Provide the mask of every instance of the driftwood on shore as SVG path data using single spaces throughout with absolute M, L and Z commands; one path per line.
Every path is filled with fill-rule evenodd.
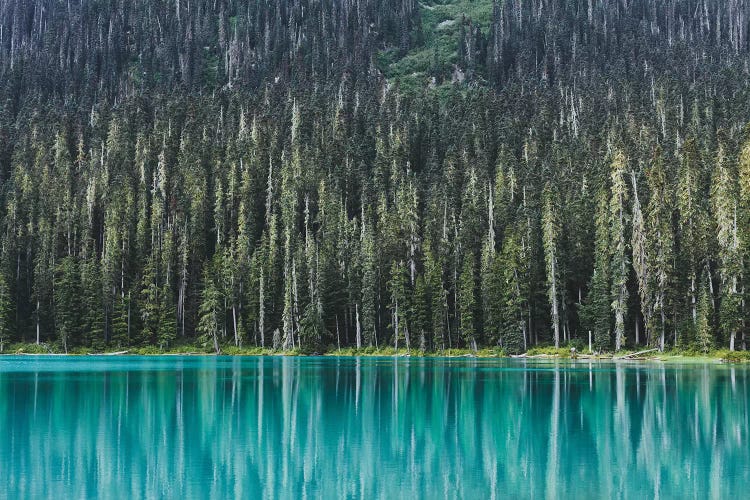
M 656 348 L 651 348 L 653 349 L 649 349 L 632 353 L 618 357 L 613 359 L 621 360 L 628 359 L 632 359 L 644 354 L 651 352 L 657 351 L 660 349 Z
M 659 350 L 656 348 L 637 352 L 617 357 L 605 354 L 581 354 L 575 353 L 569 357 L 556 354 L 548 354 L 544 353 L 531 355 L 525 353 L 517 355 L 510 355 L 511 358 L 538 359 L 540 358 L 547 359 L 593 359 L 597 360 L 610 359 L 614 361 L 621 360 L 644 359 L 648 358 L 639 358 L 640 355 Z
M 126 354 L 130 351 L 128 350 L 124 350 L 122 351 L 103 353 L 89 353 L 90 356 L 109 356 L 122 355 Z
M 63 353 L 54 353 L 50 352 L 46 353 L 29 353 L 20 352 L 16 353 L 6 353 L 11 355 L 32 356 L 67 356 L 67 354 Z

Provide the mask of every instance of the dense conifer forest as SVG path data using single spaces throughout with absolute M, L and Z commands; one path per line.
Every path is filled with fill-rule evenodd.
M 508 353 L 520 353 L 535 345 L 587 345 L 590 330 L 596 351 L 641 348 L 746 349 L 750 253 L 750 0 L 121 0 L 0 0 L 0 343 L 43 342 L 62 350 L 152 345 L 164 349 L 181 342 L 319 352 L 338 347 L 394 346 L 428 350 L 500 346 Z

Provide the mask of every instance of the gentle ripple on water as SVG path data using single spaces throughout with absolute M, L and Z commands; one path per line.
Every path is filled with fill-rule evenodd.
M 744 366 L 537 362 L 516 360 L 465 359 L 234 357 L 4 357 L 0 358 L 0 498 L 501 498 L 742 498 L 750 481 L 749 369 Z

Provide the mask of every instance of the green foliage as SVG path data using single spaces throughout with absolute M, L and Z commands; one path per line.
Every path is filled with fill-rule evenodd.
M 311 304 L 306 306 L 300 322 L 300 343 L 299 348 L 302 353 L 306 353 L 319 352 L 322 341 L 326 333 L 326 329 L 322 317 L 322 311 L 319 304 Z
M 406 343 L 407 348 L 409 348 L 408 328 L 409 304 L 407 300 L 408 286 L 408 277 L 405 266 L 403 261 L 394 261 L 391 266 L 388 287 L 391 299 L 390 306 L 392 313 L 391 327 L 393 330 L 393 336 L 394 348 L 398 349 L 399 340 L 403 339 Z
M 503 273 L 503 286 L 501 298 L 501 314 L 502 320 L 501 335 L 502 347 L 510 354 L 519 354 L 526 350 L 527 344 L 523 306 L 523 296 L 521 278 L 523 270 L 521 266 L 522 250 L 515 234 L 510 233 L 505 239 L 502 251 L 501 258 Z
M 200 340 L 205 344 L 210 344 L 216 353 L 220 353 L 219 338 L 223 324 L 223 299 L 221 290 L 216 282 L 216 268 L 215 263 L 208 262 L 204 264 L 202 276 L 203 288 L 199 310 L 198 332 L 200 333 Z
M 724 361 L 732 363 L 750 362 L 750 351 L 735 351 L 726 350 L 715 353 L 715 356 L 718 357 Z
M 116 297 L 114 300 L 114 306 L 111 315 L 111 332 L 110 343 L 118 349 L 131 344 L 129 325 L 131 308 L 130 310 L 131 301 L 128 297 L 124 298 Z
M 554 198 L 554 193 L 550 185 L 546 184 L 544 191 L 544 203 L 542 217 L 542 236 L 546 267 L 546 272 L 548 288 L 548 297 L 551 308 L 551 316 L 554 335 L 554 341 L 557 348 L 560 344 L 560 325 L 559 302 L 562 295 L 559 290 L 560 284 L 560 270 L 558 254 L 558 242 L 560 230 L 556 212 L 556 204 Z
M 77 263 L 74 257 L 69 256 L 64 258 L 57 264 L 55 276 L 54 301 L 55 320 L 58 336 L 66 353 L 69 345 L 72 345 L 78 341 L 78 328 L 79 324 L 77 307 L 79 294 L 79 280 Z
M 425 281 L 424 276 L 419 276 L 416 281 L 414 293 L 413 330 L 417 337 L 419 349 L 423 351 L 427 350 L 432 344 L 431 332 L 432 328 L 431 321 L 431 299 L 430 292 Z
M 695 327 L 695 338 L 697 346 L 703 353 L 707 353 L 711 350 L 713 342 L 713 334 L 711 330 L 711 314 L 707 288 L 704 280 L 702 280 L 697 310 L 697 319 Z
M 610 294 L 609 240 L 610 238 L 607 214 L 608 206 L 608 197 L 606 191 L 602 189 L 598 196 L 598 207 L 596 217 L 596 223 L 593 274 L 589 282 L 589 292 L 581 308 L 580 314 L 582 327 L 593 334 L 593 348 L 600 353 L 611 349 L 612 342 L 611 335 Z
M 483 302 L 483 318 L 484 333 L 486 341 L 488 345 L 496 345 L 500 343 L 502 337 L 503 309 L 502 311 L 503 277 L 502 261 L 497 254 L 486 244 L 482 258 L 481 281 L 481 295 Z
M 719 331 L 729 339 L 729 349 L 734 351 L 736 337 L 742 323 L 742 308 L 741 281 L 743 260 L 741 254 L 738 221 L 738 192 L 736 180 L 736 174 L 726 155 L 725 146 L 720 143 L 717 151 L 716 164 L 711 187 L 711 199 L 715 217 L 715 226 L 718 249 L 721 302 L 719 308 Z
M 611 303 L 612 312 L 614 316 L 614 347 L 617 352 L 625 345 L 625 319 L 627 312 L 627 301 L 629 294 L 627 286 L 628 272 L 628 261 L 626 243 L 626 236 L 627 210 L 626 203 L 628 196 L 625 180 L 627 161 L 623 151 L 616 150 L 611 163 L 611 195 L 609 207 L 610 247 Z
M 733 34 L 744 33 L 740 17 L 713 0 L 697 11 L 684 2 L 592 2 L 540 2 L 476 0 L 361 0 L 354 16 L 342 0 L 317 3 L 303 15 L 268 15 L 266 2 L 218 2 L 215 9 L 184 0 L 180 9 L 161 9 L 158 31 L 144 9 L 127 10 L 122 2 L 101 3 L 91 17 L 84 2 L 45 2 L 43 22 L 36 23 L 41 0 L 15 2 L 15 14 L 1 17 L 0 76 L 0 344 L 47 343 L 51 349 L 168 351 L 203 343 L 201 351 L 283 348 L 286 353 L 392 346 L 394 352 L 498 349 L 515 354 L 537 345 L 587 344 L 590 330 L 598 353 L 636 347 L 635 329 L 645 325 L 650 345 L 696 349 L 746 348 L 750 255 L 750 85 L 745 76 L 748 50 Z M 128 35 L 92 45 L 79 37 L 102 27 Z M 299 1 L 278 0 L 279 12 L 298 13 Z M 75 45 L 77 57 L 59 57 Z
M 171 297 L 170 290 L 164 285 L 161 292 L 162 302 L 160 310 L 157 333 L 158 343 L 162 349 L 168 348 L 176 339 L 178 330 L 177 321 L 177 315 L 175 303 Z
M 13 306 L 11 292 L 4 274 L 1 270 L 0 273 L 0 343 L 3 347 L 0 347 L 0 352 L 4 351 L 5 343 L 10 340 L 13 328 Z
M 464 256 L 464 261 L 459 279 L 459 300 L 460 322 L 461 332 L 464 342 L 474 350 L 478 349 L 476 336 L 477 328 L 475 314 L 476 305 L 475 290 L 475 278 L 474 261 L 472 253 Z

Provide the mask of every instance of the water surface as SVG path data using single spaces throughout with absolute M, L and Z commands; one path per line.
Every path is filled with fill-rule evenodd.
M 742 498 L 750 484 L 749 368 L 742 366 L 536 362 L 517 360 L 459 359 L 238 357 L 5 357 L 0 357 L 0 497 L 9 498 L 445 498 Z

